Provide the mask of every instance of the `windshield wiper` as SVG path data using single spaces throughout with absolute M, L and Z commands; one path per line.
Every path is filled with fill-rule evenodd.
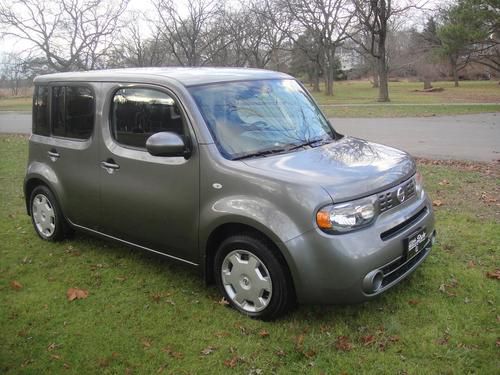
M 242 159 L 268 155 L 286 152 L 290 150 L 290 148 L 274 148 L 276 149 L 271 149 L 245 154 L 231 159 L 234 160 L 240 160 Z
M 272 154 L 284 153 L 292 151 L 301 148 L 319 143 L 318 146 L 329 143 L 333 140 L 330 139 L 321 138 L 313 140 L 300 144 L 292 144 L 287 147 L 270 149 L 255 152 L 246 154 L 232 158 L 232 160 L 238 160 L 255 157 L 271 155 Z
M 317 147 L 325 144 L 330 143 L 333 141 L 332 139 L 320 138 L 317 139 L 308 141 L 304 143 L 297 145 L 295 145 L 288 149 L 294 149 L 308 146 L 312 146 L 314 145 Z

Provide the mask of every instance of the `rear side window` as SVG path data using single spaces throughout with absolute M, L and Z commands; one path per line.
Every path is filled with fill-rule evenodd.
M 182 137 L 184 134 L 184 128 L 181 114 L 178 105 L 172 97 L 165 93 L 154 89 L 138 88 L 124 88 L 117 91 L 113 98 L 111 114 L 111 129 L 114 139 L 120 144 L 137 148 L 145 148 L 146 141 L 152 134 L 165 131 L 177 133 Z
M 94 125 L 94 95 L 90 88 L 82 86 L 54 86 L 52 89 L 52 134 L 55 136 L 84 140 L 89 138 L 92 133 Z
M 48 86 L 36 86 L 35 89 L 33 99 L 33 128 L 32 130 L 33 134 L 48 136 L 50 133 L 48 112 L 48 104 L 49 90 Z

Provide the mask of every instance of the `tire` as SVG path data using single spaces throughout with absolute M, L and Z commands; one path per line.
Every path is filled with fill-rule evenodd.
M 278 257 L 273 246 L 265 238 L 261 238 L 251 235 L 242 234 L 229 237 L 220 244 L 215 257 L 214 266 L 214 273 L 217 285 L 221 293 L 233 308 L 250 317 L 263 320 L 273 320 L 286 313 L 294 307 L 295 297 L 293 285 L 288 269 L 284 261 Z
M 68 232 L 69 227 L 65 220 L 59 205 L 55 197 L 48 187 L 41 185 L 32 190 L 30 197 L 30 212 L 32 223 L 36 232 L 42 240 L 53 241 L 59 241 L 65 238 Z

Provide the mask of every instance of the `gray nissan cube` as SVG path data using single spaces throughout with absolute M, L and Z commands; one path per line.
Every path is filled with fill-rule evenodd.
M 197 268 L 208 283 L 215 282 L 224 298 L 237 310 L 251 317 L 270 320 L 286 313 L 297 303 L 353 303 L 368 300 L 388 290 L 412 273 L 429 255 L 435 236 L 432 207 L 413 159 L 403 151 L 337 133 L 300 82 L 288 75 L 265 70 L 226 68 L 141 68 L 52 74 L 36 77 L 33 104 L 33 128 L 29 144 L 29 159 L 24 184 L 27 210 L 37 234 L 44 240 L 61 240 L 75 229 L 168 257 Z

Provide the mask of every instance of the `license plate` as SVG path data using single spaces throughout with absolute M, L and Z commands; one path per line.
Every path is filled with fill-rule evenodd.
M 410 259 L 417 255 L 424 247 L 424 246 L 427 241 L 427 233 L 425 228 L 414 233 L 405 240 L 405 258 Z

